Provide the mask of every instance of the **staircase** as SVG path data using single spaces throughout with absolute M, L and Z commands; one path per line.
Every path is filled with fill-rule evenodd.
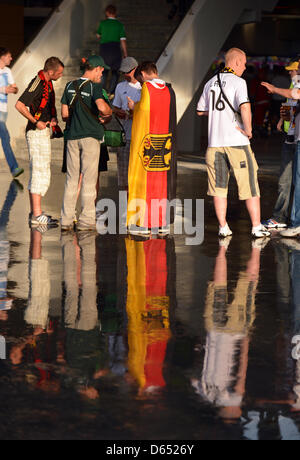
M 146 60 L 156 60 L 161 77 L 172 84 L 177 96 L 177 104 L 179 128 L 178 132 L 179 148 L 180 152 L 194 152 L 199 150 L 200 130 L 199 121 L 195 114 L 195 108 L 203 80 L 215 57 L 219 52 L 235 24 L 245 19 L 253 11 L 253 17 L 259 17 L 262 11 L 272 11 L 278 0 L 195 0 L 188 13 L 179 25 L 179 20 L 168 20 L 170 5 L 166 0 L 114 0 L 119 10 L 119 18 L 125 25 L 127 33 L 129 55 L 136 57 L 139 61 Z M 107 0 L 64 0 L 43 29 L 37 38 L 24 53 L 13 68 L 15 78 L 21 91 L 40 68 L 46 57 L 58 54 L 66 64 L 65 75 L 55 86 L 57 97 L 57 107 L 60 112 L 60 98 L 67 82 L 79 76 L 79 57 L 99 52 L 99 45 L 95 37 L 96 29 L 100 19 L 100 14 L 107 4 Z M 16 147 L 16 157 L 27 159 L 27 151 L 24 139 L 24 122 L 14 109 L 14 97 L 10 96 L 8 127 Z M 53 140 L 53 161 L 61 161 L 63 148 L 63 140 Z
M 175 30 L 178 27 L 179 21 L 178 17 L 169 21 L 168 16 L 170 9 L 170 4 L 167 4 L 166 0 L 153 0 L 149 1 L 141 0 L 118 0 L 114 2 L 118 9 L 118 18 L 124 23 L 127 36 L 128 53 L 139 61 L 148 60 L 156 61 Z M 64 125 L 61 119 L 60 110 L 60 101 L 65 87 L 68 82 L 80 76 L 79 65 L 80 67 L 80 58 L 69 58 L 65 68 L 64 75 L 59 81 L 55 83 L 56 98 L 56 102 L 58 113 L 59 123 L 62 129 Z M 96 36 L 98 21 L 94 24 L 94 28 L 89 37 L 85 42 L 80 54 L 82 56 L 86 56 L 99 53 L 99 42 Z M 63 139 L 52 140 L 52 162 L 62 162 L 63 144 Z M 16 154 L 19 159 L 27 159 L 28 157 L 26 142 L 24 136 L 15 139 L 16 147 Z

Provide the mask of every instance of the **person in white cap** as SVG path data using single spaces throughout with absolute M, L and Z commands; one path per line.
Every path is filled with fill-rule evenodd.
M 293 166 L 295 155 L 296 146 L 295 137 L 295 124 L 294 120 L 290 121 L 286 121 L 281 117 L 277 127 L 278 131 L 285 133 L 284 140 L 282 148 L 281 167 L 278 190 L 278 198 L 273 211 L 272 217 L 262 223 L 267 229 L 283 229 L 287 227 L 290 219 L 290 213 L 293 197 L 292 191 L 293 179 Z M 291 79 L 291 84 L 290 89 L 299 87 L 299 78 L 298 71 L 299 63 L 298 61 L 294 61 L 284 68 L 289 72 Z M 296 100 L 288 98 L 285 104 L 290 107 L 290 111 L 293 118 L 293 111 L 297 104 Z
M 273 85 L 263 81 L 262 84 L 272 94 L 277 94 L 289 99 L 293 99 L 298 101 L 297 105 L 295 109 L 295 113 L 292 121 L 295 125 L 294 139 L 296 143 L 296 147 L 293 168 L 294 191 L 292 212 L 291 213 L 291 226 L 281 232 L 281 236 L 293 238 L 300 236 L 300 101 L 300 85 L 296 85 L 291 89 L 278 88 Z
M 117 85 L 115 96 L 113 103 L 115 114 L 121 119 L 126 135 L 127 142 L 125 147 L 120 147 L 118 150 L 118 182 L 119 190 L 123 190 L 128 191 L 128 169 L 131 139 L 132 121 L 132 114 L 129 109 L 128 104 L 128 97 L 135 102 L 139 102 L 141 97 L 141 84 L 134 78 L 135 71 L 138 66 L 138 62 L 132 57 L 128 57 L 123 59 L 120 70 L 124 75 L 125 80 Z

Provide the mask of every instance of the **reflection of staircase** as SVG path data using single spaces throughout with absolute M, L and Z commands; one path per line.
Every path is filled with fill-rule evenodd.
M 144 60 L 152 60 L 156 61 L 174 31 L 178 25 L 178 20 L 169 21 L 168 16 L 170 7 L 165 0 L 151 0 L 151 2 L 147 2 L 143 0 L 118 0 L 114 2 L 118 8 L 119 14 L 119 18 L 125 25 L 127 35 L 128 51 L 130 56 L 134 56 L 140 62 Z M 55 85 L 58 112 L 61 127 L 63 127 L 60 115 L 60 100 L 66 84 L 80 75 L 79 68 L 80 59 L 74 58 L 70 58 L 67 62 L 63 77 Z M 95 24 L 94 29 L 91 33 L 82 50 L 81 55 L 86 56 L 99 53 L 99 44 L 95 32 L 98 24 Z M 52 140 L 52 157 L 53 161 L 61 161 L 63 149 L 63 140 Z M 26 143 L 24 138 L 18 138 L 16 141 L 16 150 L 18 158 L 28 159 Z M 160 11 L 160 17 L 156 12 Z

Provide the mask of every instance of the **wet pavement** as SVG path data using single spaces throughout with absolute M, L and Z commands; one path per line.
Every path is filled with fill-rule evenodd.
M 60 235 L 59 228 L 46 232 L 30 231 L 28 223 L 27 173 L 20 178 L 25 190 L 1 169 L 0 176 L 0 311 L 0 349 L 3 354 L 3 338 L 6 342 L 6 359 L 0 360 L 0 439 L 82 439 L 125 440 L 300 439 L 300 298 L 299 285 L 300 263 L 300 243 L 283 241 L 275 233 L 265 247 L 251 243 L 250 226 L 244 206 L 238 202 L 235 188 L 231 189 L 229 219 L 234 235 L 229 245 L 220 245 L 216 235 L 217 229 L 211 200 L 207 198 L 205 206 L 205 239 L 201 246 L 185 246 L 185 235 L 147 240 L 122 236 L 78 235 Z M 180 198 L 205 198 L 206 178 L 201 169 L 192 169 L 180 167 L 178 193 Z M 59 216 L 64 180 L 58 166 L 54 166 L 52 184 L 44 205 L 45 210 L 54 216 Z M 263 216 L 268 218 L 276 197 L 276 175 L 261 175 Z M 101 178 L 101 197 L 116 198 L 116 170 L 113 164 L 111 170 Z

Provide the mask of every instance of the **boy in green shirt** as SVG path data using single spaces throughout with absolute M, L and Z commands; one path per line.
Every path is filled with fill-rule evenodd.
M 97 37 L 100 38 L 100 53 L 107 65 L 109 65 L 112 71 L 112 75 L 109 88 L 106 87 L 109 70 L 104 70 L 102 80 L 103 88 L 107 90 L 109 94 L 114 94 L 115 89 L 119 78 L 119 72 L 123 54 L 123 58 L 127 57 L 127 46 L 125 29 L 123 24 L 116 19 L 117 14 L 117 10 L 114 5 L 110 5 L 105 9 L 106 20 L 102 21 L 99 26 L 97 32 Z

